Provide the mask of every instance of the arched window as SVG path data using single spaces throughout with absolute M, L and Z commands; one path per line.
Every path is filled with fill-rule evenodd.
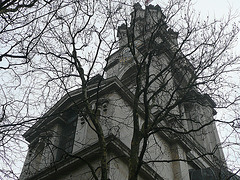
M 131 86 L 135 86 L 136 84 L 137 68 L 135 64 L 134 66 L 130 67 L 124 74 L 121 79 L 122 83 L 125 85 L 123 86 L 129 87 L 131 84 Z

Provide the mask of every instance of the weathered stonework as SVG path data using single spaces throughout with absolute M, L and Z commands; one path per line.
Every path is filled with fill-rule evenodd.
M 68 95 L 65 95 L 50 111 L 45 114 L 43 120 L 38 122 L 23 135 L 30 144 L 29 149 L 20 179 L 56 179 L 60 180 L 73 179 L 89 180 L 92 176 L 86 164 L 81 158 L 85 159 L 95 168 L 99 167 L 100 160 L 97 140 L 97 136 L 94 130 L 92 122 L 87 119 L 81 113 L 84 108 L 81 104 L 81 90 L 77 89 L 69 94 L 78 102 L 78 111 Z M 157 127 L 172 127 L 182 131 L 187 132 L 192 129 L 200 128 L 202 124 L 210 123 L 199 131 L 179 134 L 163 131 L 157 132 L 149 137 L 148 149 L 143 159 L 145 162 L 154 161 L 143 165 L 139 175 L 139 180 L 190 180 L 189 169 L 201 169 L 213 167 L 219 168 L 225 165 L 224 155 L 221 148 L 217 148 L 213 156 L 206 153 L 213 151 L 216 146 L 220 144 L 216 127 L 213 121 L 214 109 L 214 104 L 209 96 L 199 94 L 195 89 L 190 96 L 199 98 L 192 103 L 183 103 L 170 111 L 174 118 L 169 117 L 161 121 Z M 107 59 L 108 65 L 105 70 L 108 78 L 102 81 L 100 88 L 98 87 L 98 83 L 91 83 L 88 88 L 91 95 L 91 101 L 93 105 L 97 105 L 100 119 L 106 139 L 108 151 L 108 158 L 113 160 L 109 164 L 109 179 L 116 180 L 123 180 L 128 178 L 128 162 L 125 157 L 129 156 L 129 150 L 131 143 L 133 128 L 132 116 L 133 94 L 136 85 L 134 79 L 136 71 L 133 60 L 133 56 L 129 55 L 126 48 L 127 39 L 126 34 L 126 25 L 122 25 L 119 29 L 118 35 L 120 39 L 120 49 Z M 136 58 L 142 58 L 144 54 L 143 40 L 150 37 L 150 33 L 146 33 L 144 39 L 141 35 L 141 28 L 148 23 L 149 27 L 156 21 L 162 23 L 162 27 L 159 31 L 160 35 L 156 39 L 156 47 L 159 48 L 158 54 L 153 58 L 153 63 L 150 68 L 150 80 L 155 78 L 157 73 L 168 66 L 169 61 L 177 45 L 177 33 L 167 27 L 164 23 L 164 17 L 159 6 L 149 6 L 148 13 L 137 4 L 135 7 L 135 16 L 132 12 L 132 19 L 135 18 L 139 31 L 135 31 L 136 41 Z M 176 86 L 185 86 L 179 83 L 179 78 L 185 80 L 180 82 L 187 84 L 193 75 L 192 70 L 188 62 L 184 60 L 180 65 L 175 65 L 171 68 L 181 70 L 185 67 L 189 68 L 184 72 L 167 71 L 152 84 L 149 91 L 149 95 L 153 94 L 159 87 L 159 85 L 167 81 L 168 83 L 163 92 L 151 100 L 151 116 L 155 116 L 167 103 L 169 98 L 173 98 L 173 103 L 177 101 L 178 96 L 182 93 L 170 97 Z M 139 123 L 143 125 L 144 119 L 144 108 L 139 104 Z M 96 101 L 96 89 L 99 88 L 97 104 Z M 170 51 L 160 51 L 163 46 Z M 62 112 L 56 116 L 52 116 L 56 112 Z M 160 34 L 164 32 L 164 36 Z M 120 158 L 113 159 L 118 156 Z M 98 177 L 100 175 L 97 170 Z

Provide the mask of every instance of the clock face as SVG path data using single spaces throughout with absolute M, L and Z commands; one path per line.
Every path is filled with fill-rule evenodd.
M 137 40 L 134 42 L 135 48 L 136 48 L 140 47 L 143 43 L 141 40 Z
M 120 62 L 126 62 L 132 58 L 133 56 L 131 52 L 129 47 L 126 47 L 121 51 L 120 56 Z M 135 42 L 134 40 L 134 45 L 136 49 L 140 47 L 141 45 L 142 47 L 143 42 L 140 40 L 136 40 Z
M 120 56 L 120 62 L 125 62 L 129 60 L 132 56 L 131 51 L 130 53 L 130 48 L 127 47 L 123 49 Z

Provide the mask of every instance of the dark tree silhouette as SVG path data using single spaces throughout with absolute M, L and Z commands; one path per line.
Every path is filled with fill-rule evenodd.
M 86 1 L 65 0 L 57 1 L 7 1 L 0 1 L 1 29 L 0 35 L 1 49 L 0 54 L 1 86 L 1 133 L 0 156 L 7 168 L 1 169 L 2 177 L 14 178 L 14 165 L 12 161 L 23 145 L 22 133 L 31 127 L 25 134 L 26 139 L 30 144 L 24 171 L 32 175 L 38 170 L 44 168 L 40 161 L 45 161 L 48 167 L 50 160 L 53 167 L 64 158 L 77 158 L 87 165 L 92 178 L 105 180 L 109 179 L 109 163 L 122 158 L 127 159 L 129 180 L 136 180 L 141 174 L 141 170 L 147 167 L 155 169 L 162 163 L 178 166 L 182 162 L 193 162 L 202 158 L 210 158 L 213 163 L 217 164 L 217 168 L 226 167 L 221 145 L 219 139 L 212 139 L 210 134 L 216 132 L 215 122 L 227 125 L 236 137 L 226 137 L 227 146 L 232 143 L 239 148 L 239 115 L 237 111 L 239 103 L 239 96 L 233 92 L 240 86 L 235 81 L 229 82 L 227 76 L 239 71 L 239 56 L 232 55 L 231 51 L 240 28 L 234 23 L 234 17 L 230 15 L 222 20 L 201 20 L 191 8 L 191 3 L 181 0 L 170 2 L 163 7 L 149 5 L 142 8 L 140 3 L 133 5 L 127 2 Z M 128 154 L 123 154 L 109 158 L 108 145 L 115 138 L 122 140 L 122 132 L 129 128 Z M 78 156 L 73 153 L 75 143 L 80 147 L 87 147 L 94 139 L 99 149 L 100 162 L 97 166 L 83 156 Z M 80 120 L 82 125 L 88 125 L 93 138 L 87 142 L 82 143 L 80 139 L 73 139 L 71 130 L 75 128 L 75 132 L 84 131 L 73 124 Z M 122 104 L 120 97 L 109 100 L 103 98 L 112 86 L 112 78 L 128 103 Z M 173 143 L 178 141 L 185 142 L 184 147 L 198 149 L 198 155 L 183 157 L 175 156 L 179 150 L 179 146 Z M 227 109 L 232 108 L 234 113 L 229 119 L 219 119 L 213 118 L 217 108 Z M 108 104 L 127 112 L 121 118 L 115 114 L 110 114 L 104 110 Z M 65 131 L 57 129 L 58 126 L 48 129 L 43 125 L 48 121 L 55 123 L 55 119 L 62 119 L 66 125 L 59 125 L 60 129 L 64 127 Z M 171 142 L 172 159 L 166 158 L 162 136 Z M 175 174 L 176 179 L 183 178 Z M 33 134 L 32 139 L 27 134 Z M 23 172 L 22 177 L 27 176 Z M 156 149 L 160 150 L 154 153 Z

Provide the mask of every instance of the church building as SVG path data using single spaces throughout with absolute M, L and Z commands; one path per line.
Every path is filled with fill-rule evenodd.
M 212 180 L 225 179 L 232 174 L 226 171 L 226 163 L 214 120 L 215 110 L 216 105 L 209 95 L 200 93 L 194 84 L 195 68 L 179 49 L 178 38 L 178 33 L 168 27 L 160 7 L 150 5 L 143 9 L 139 3 L 134 5 L 134 10 L 131 14 L 131 22 L 118 27 L 119 49 L 106 59 L 105 76 L 97 75 L 91 78 L 87 84 L 89 101 L 102 126 L 106 143 L 108 164 L 108 180 L 128 180 L 128 159 L 130 151 L 134 125 L 133 118 L 133 110 L 137 111 L 140 126 L 144 126 L 147 117 L 152 128 L 149 134 L 141 168 L 138 175 L 138 180 Z M 22 180 L 87 180 L 100 178 L 100 160 L 98 138 L 93 124 L 85 112 L 82 90 L 79 88 L 65 95 L 22 136 L 29 142 L 28 152 L 20 178 Z M 136 91 L 139 87 L 140 91 L 138 106 L 135 107 Z M 93 170 L 97 177 L 93 177 Z

